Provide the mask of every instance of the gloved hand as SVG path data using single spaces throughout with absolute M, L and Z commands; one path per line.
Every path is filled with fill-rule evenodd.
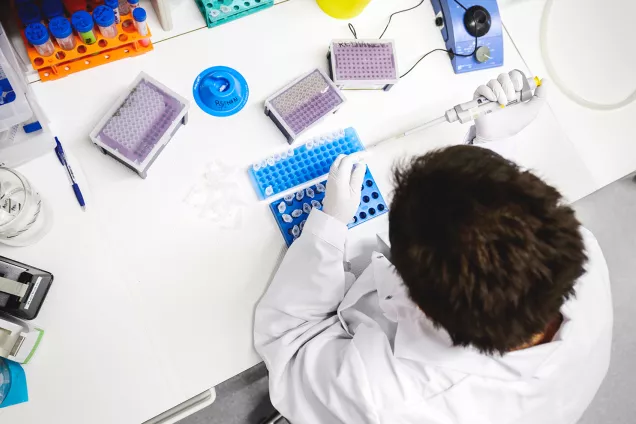
M 351 222 L 360 205 L 362 186 L 366 169 L 366 165 L 363 161 L 362 155 L 358 154 L 353 154 L 348 156 L 342 155 L 338 156 L 331 167 L 328 178 L 325 197 L 323 203 L 323 212 L 337 219 L 345 224 Z
M 519 133 L 535 119 L 545 102 L 547 94 L 546 80 L 542 80 L 542 85 L 536 88 L 532 99 L 524 103 L 480 117 L 475 122 L 475 143 L 492 141 L 511 137 Z M 505 105 L 515 98 L 515 93 L 522 90 L 524 76 L 518 71 L 514 70 L 507 74 L 500 74 L 497 80 L 492 80 L 486 85 L 479 86 L 474 95 L 474 99 L 482 96 L 491 101 L 497 101 L 500 105 Z

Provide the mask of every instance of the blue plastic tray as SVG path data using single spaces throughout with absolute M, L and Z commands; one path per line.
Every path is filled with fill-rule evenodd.
M 289 247 L 295 239 L 299 237 L 310 212 L 315 207 L 321 209 L 325 194 L 326 180 L 271 203 L 270 208 L 277 222 L 283 236 Z M 352 222 L 347 225 L 350 229 L 362 223 L 388 212 L 388 207 L 368 168 L 363 185 L 360 205 Z
M 277 154 L 251 166 L 248 172 L 255 189 L 260 199 L 265 199 L 316 178 L 326 175 L 337 156 L 341 154 L 349 154 L 365 150 L 356 132 L 352 127 L 344 130 L 316 138 L 296 148 L 288 150 L 281 154 Z

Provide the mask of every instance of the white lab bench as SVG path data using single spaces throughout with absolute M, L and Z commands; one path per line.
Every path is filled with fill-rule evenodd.
M 0 411 L 2 423 L 139 424 L 203 392 L 261 361 L 252 346 L 253 311 L 286 249 L 267 202 L 258 201 L 245 172 L 240 182 L 246 205 L 241 225 L 227 229 L 202 219 L 184 200 L 211 161 L 222 161 L 244 170 L 253 162 L 288 147 L 285 139 L 263 112 L 263 99 L 297 76 L 316 67 L 326 68 L 327 48 L 331 39 L 351 37 L 345 21 L 332 20 L 320 11 L 314 0 L 292 0 L 217 28 L 200 30 L 202 19 L 189 4 L 174 17 L 175 31 L 166 34 L 151 26 L 156 39 L 154 52 L 89 70 L 55 81 L 31 85 L 70 157 L 87 202 L 87 212 L 80 211 L 63 169 L 53 153 L 19 168 L 50 202 L 56 218 L 52 232 L 36 246 L 18 249 L 0 246 L 0 254 L 52 271 L 56 279 L 37 322 L 47 331 L 40 348 L 26 369 L 30 393 L 30 402 Z M 369 144 L 437 116 L 456 104 L 470 99 L 475 88 L 503 71 L 518 68 L 531 75 L 509 38 L 505 39 L 505 67 L 456 76 L 445 53 L 434 53 L 389 92 L 345 92 L 348 101 L 336 115 L 327 119 L 301 139 L 351 125 L 357 129 L 363 142 Z M 143 179 L 93 147 L 87 135 L 111 104 L 142 70 L 191 101 L 189 124 L 179 130 Z M 602 186 L 606 179 L 588 171 L 589 164 L 581 158 L 576 138 L 566 136 L 550 108 L 545 108 L 535 123 L 519 136 L 513 150 L 504 145 L 505 153 L 554 184 L 573 202 Z M 250 100 L 242 112 L 226 119 L 207 115 L 193 102 L 192 85 L 199 72 L 217 64 L 239 69 L 250 85 Z M 462 142 L 468 126 L 445 124 L 381 147 L 367 161 L 385 197 L 391 198 L 391 165 L 404 156 Z M 424 53 L 443 44 L 429 2 L 417 10 L 396 17 L 386 37 L 396 39 L 400 67 L 403 72 Z M 390 13 L 413 4 L 412 0 L 374 1 L 354 23 L 361 39 L 380 34 Z M 386 229 L 387 215 L 350 230 L 348 253 L 352 257 L 375 239 L 375 232 Z

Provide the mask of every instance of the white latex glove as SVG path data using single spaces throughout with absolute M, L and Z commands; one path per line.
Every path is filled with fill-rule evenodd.
M 492 141 L 511 137 L 519 133 L 535 119 L 545 102 L 547 94 L 546 80 L 542 80 L 542 85 L 536 88 L 532 99 L 522 104 L 515 105 L 493 113 L 488 114 L 479 118 L 475 121 L 475 143 Z M 503 106 L 515 98 L 516 92 L 522 91 L 524 75 L 515 70 L 507 74 L 500 74 L 497 80 L 492 80 L 486 85 L 479 86 L 474 95 L 474 99 L 482 96 L 491 101 L 496 101 Z
M 352 221 L 360 205 L 362 186 L 366 170 L 366 165 L 361 154 L 354 154 L 349 156 L 341 155 L 338 156 L 331 167 L 328 178 L 325 197 L 323 203 L 323 212 L 337 219 L 345 224 L 345 225 Z

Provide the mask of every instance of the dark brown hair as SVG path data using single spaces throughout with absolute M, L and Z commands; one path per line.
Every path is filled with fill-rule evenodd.
M 505 353 L 524 344 L 543 331 L 556 318 L 563 303 L 574 294 L 574 284 L 583 273 L 586 257 L 578 222 L 571 208 L 563 204 L 560 193 L 536 176 L 489 150 L 470 146 L 455 146 L 431 152 L 395 169 L 396 188 L 389 215 L 392 262 L 408 289 L 411 298 L 434 324 L 446 330 L 455 345 L 472 346 L 485 353 Z

